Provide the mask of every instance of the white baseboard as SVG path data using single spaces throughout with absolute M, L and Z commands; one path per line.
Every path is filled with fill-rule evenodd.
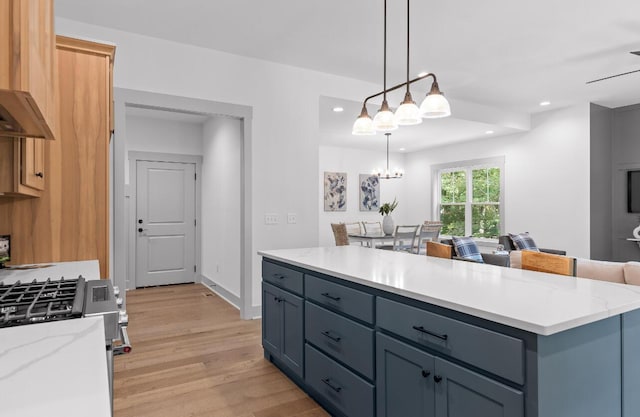
M 226 301 L 240 311 L 240 298 L 229 291 L 214 281 L 207 277 L 201 274 L 201 283 Z
M 225 288 L 206 276 L 200 274 L 200 282 L 205 286 L 218 295 L 234 307 L 239 310 L 240 310 L 241 301 L 240 298 L 229 291 Z M 261 319 L 262 309 L 260 305 L 257 306 L 251 306 L 250 310 L 247 313 L 247 319 Z

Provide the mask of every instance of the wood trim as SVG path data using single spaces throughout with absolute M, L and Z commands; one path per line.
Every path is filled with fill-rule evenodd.
M 452 253 L 453 248 L 452 246 L 436 242 L 428 241 L 426 243 L 426 255 L 429 256 L 448 259 L 452 259 L 453 251 Z
M 73 38 L 60 35 L 56 35 L 56 43 L 58 49 L 67 50 L 78 52 L 79 51 L 92 54 L 108 56 L 110 61 L 113 62 L 115 55 L 115 45 L 110 45 L 88 40 Z
M 521 259 L 522 265 L 522 269 L 534 271 L 551 273 L 555 274 L 571 276 L 575 276 L 575 258 L 559 255 L 545 253 L 535 251 L 523 250 Z

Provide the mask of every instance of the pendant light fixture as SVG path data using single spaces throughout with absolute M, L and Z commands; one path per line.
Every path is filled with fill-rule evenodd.
M 407 0 L 407 48 L 406 58 L 407 62 L 406 69 L 406 91 L 404 100 L 398 108 L 395 114 L 398 125 L 416 125 L 422 123 L 422 118 L 420 109 L 413 100 L 411 94 L 409 86 L 410 56 L 410 0 Z
M 389 166 L 389 138 L 392 133 L 385 133 L 387 141 L 386 160 L 386 170 L 384 171 L 377 169 L 373 171 L 373 175 L 377 176 L 381 179 L 399 179 L 403 177 L 403 172 L 397 168 L 392 172 L 390 171 Z
M 409 80 L 410 31 L 409 26 L 410 17 L 409 0 L 407 0 L 407 81 L 387 89 L 386 82 L 386 32 L 387 4 L 384 0 L 384 64 L 383 91 L 377 93 L 365 98 L 361 112 L 353 126 L 352 135 L 373 135 L 378 131 L 391 131 L 397 129 L 398 125 L 413 125 L 421 123 L 421 118 L 437 118 L 446 117 L 451 115 L 450 105 L 440 90 L 435 73 L 424 74 L 413 79 Z M 416 114 L 416 105 L 411 96 L 409 85 L 428 77 L 434 78 L 431 88 L 418 110 L 419 118 Z M 386 97 L 387 93 L 398 89 L 406 86 L 405 97 L 395 115 L 391 112 Z M 383 101 L 380 109 L 373 120 L 369 115 L 366 107 L 368 100 L 379 96 L 383 94 Z
M 381 107 L 373 120 L 373 128 L 377 131 L 381 131 L 386 132 L 396 130 L 398 127 L 395 116 L 391 111 L 388 105 L 386 94 L 386 70 L 387 34 L 387 0 L 384 0 L 384 31 L 383 76 L 383 87 L 385 91 L 383 95 L 383 101 Z

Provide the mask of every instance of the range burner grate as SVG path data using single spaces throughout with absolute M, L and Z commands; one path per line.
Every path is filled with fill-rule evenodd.
M 35 281 L 28 283 L 17 282 L 9 285 L 0 285 L 0 327 L 7 327 L 25 324 L 81 317 L 83 312 L 85 280 L 81 276 L 76 279 L 67 280 L 63 278 L 59 280 Z

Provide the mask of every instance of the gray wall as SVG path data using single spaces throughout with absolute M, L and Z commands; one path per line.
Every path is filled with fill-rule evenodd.
M 612 259 L 617 261 L 640 260 L 640 248 L 634 243 L 625 240 L 632 236 L 632 230 L 640 224 L 640 214 L 627 213 L 627 192 L 626 171 L 633 169 L 640 169 L 640 104 L 613 109 L 612 120 L 612 180 L 613 187 L 612 222 Z
M 590 259 L 609 260 L 612 256 L 611 240 L 612 236 L 612 194 L 611 190 L 612 180 L 612 121 L 614 110 L 594 104 L 591 104 L 590 109 Z

